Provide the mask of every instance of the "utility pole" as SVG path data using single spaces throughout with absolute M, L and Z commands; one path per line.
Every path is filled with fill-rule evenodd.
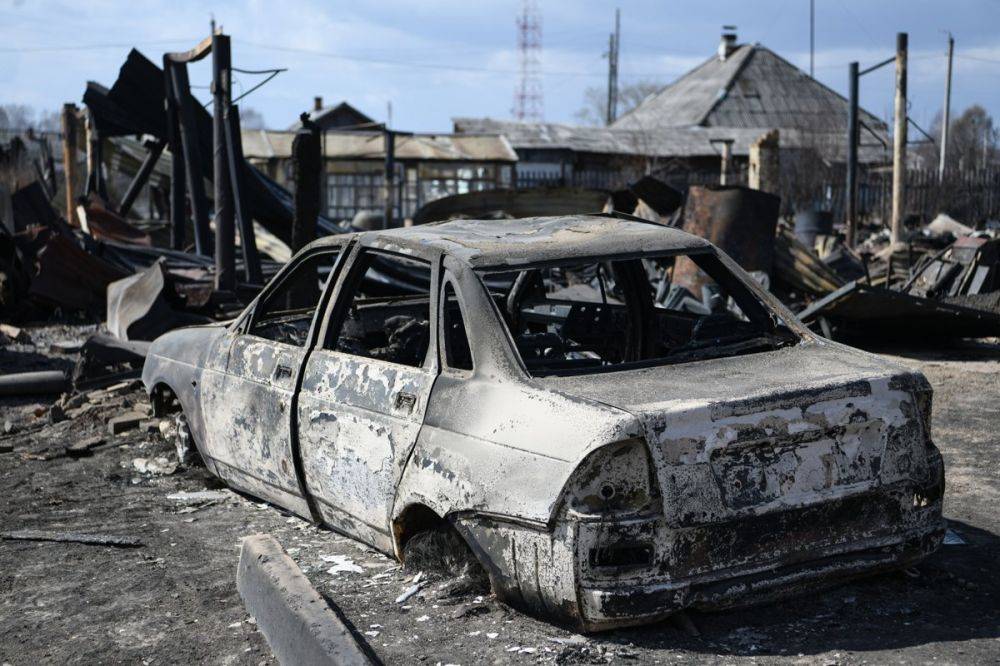
M 948 36 L 947 69 L 944 102 L 942 120 L 940 153 L 939 168 L 939 181 L 943 181 L 945 173 L 949 131 L 950 119 L 950 106 L 954 39 L 949 31 Z
M 387 229 L 392 228 L 394 215 L 395 201 L 395 142 L 396 132 L 387 127 L 384 129 L 385 159 L 385 166 L 384 183 L 385 187 L 384 198 L 384 207 L 383 228 Z
M 849 103 L 848 110 L 846 196 L 845 210 L 846 240 L 847 246 L 853 248 L 856 239 L 857 217 L 857 175 L 859 131 L 859 62 L 852 62 L 849 66 Z
M 606 112 L 606 125 L 611 125 L 615 120 L 617 116 L 618 98 L 618 70 L 620 46 L 620 9 L 616 9 L 615 16 L 615 28 L 609 39 L 609 46 L 608 57 L 609 63 L 607 109 Z
M 892 208 L 891 219 L 891 242 L 896 243 L 902 239 L 902 221 L 905 203 L 907 125 L 907 63 L 908 37 L 907 33 L 898 33 L 895 61 L 896 68 L 895 87 L 893 154 Z
M 728 185 L 728 177 L 731 165 L 731 159 L 733 139 L 710 139 L 710 143 L 714 145 L 718 144 L 721 150 L 720 173 L 719 184 L 723 186 Z
M 810 77 L 814 79 L 814 58 L 815 36 L 815 0 L 810 0 Z
M 301 113 L 300 118 L 301 127 L 296 134 L 292 143 L 293 174 L 295 187 L 293 195 L 293 219 L 290 248 L 295 253 L 316 238 L 316 227 L 320 204 L 321 173 L 324 165 L 321 150 L 319 128 L 309 117 L 308 113 Z
M 233 192 L 228 166 L 226 142 L 226 117 L 231 101 L 231 50 L 230 37 L 214 31 L 214 20 L 212 20 L 213 32 L 211 36 L 213 113 L 213 167 L 215 219 L 215 290 L 220 291 L 234 291 L 236 286 L 235 257 L 235 209 L 233 203 Z

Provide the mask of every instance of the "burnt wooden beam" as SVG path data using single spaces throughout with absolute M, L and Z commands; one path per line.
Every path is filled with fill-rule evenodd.
M 163 57 L 164 71 L 167 141 L 172 156 L 169 206 L 171 248 L 177 250 L 183 250 L 186 242 L 186 196 L 185 183 L 186 179 L 179 125 L 179 113 L 173 89 L 172 77 L 170 73 L 171 65 L 166 56 Z
M 148 146 L 148 153 L 142 164 L 130 184 L 121 201 L 118 212 L 121 217 L 126 217 L 139 194 L 146 183 L 165 147 L 166 143 L 162 141 L 157 141 Z
M 186 182 L 194 220 L 196 252 L 207 257 L 211 252 L 211 239 L 209 233 L 208 203 L 206 198 L 201 156 L 198 141 L 196 120 L 186 64 L 170 63 L 170 74 L 174 96 L 177 106 L 182 150 L 181 158 L 185 162 Z
M 263 284 L 263 279 L 259 253 L 256 244 L 252 217 L 246 203 L 244 182 L 245 159 L 243 154 L 239 111 L 238 106 L 231 105 L 226 115 L 226 135 L 227 161 L 232 192 L 232 199 L 235 217 L 238 225 L 244 262 L 245 281 L 256 285 Z

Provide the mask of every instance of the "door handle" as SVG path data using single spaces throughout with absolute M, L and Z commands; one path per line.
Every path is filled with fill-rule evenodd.
M 276 381 L 279 381 L 284 378 L 292 378 L 292 371 L 291 367 L 284 365 L 280 364 L 276 366 L 273 376 Z
M 395 397 L 395 408 L 398 410 L 404 410 L 408 413 L 412 412 L 416 404 L 417 400 L 416 395 L 407 392 L 399 391 Z

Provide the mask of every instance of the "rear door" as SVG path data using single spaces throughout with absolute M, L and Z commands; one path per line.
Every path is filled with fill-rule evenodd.
M 215 398 L 213 412 L 207 418 L 217 425 L 213 429 L 220 448 L 228 449 L 228 457 L 219 468 L 219 474 L 233 485 L 305 516 L 311 515 L 297 474 L 291 435 L 293 397 L 299 370 L 309 347 L 315 319 L 337 265 L 341 247 L 322 247 L 296 258 L 264 291 L 244 326 L 236 331 L 231 343 L 222 389 Z
M 322 518 L 332 526 L 387 551 L 392 549 L 389 522 L 392 500 L 404 466 L 418 435 L 437 371 L 435 312 L 437 269 L 430 264 L 410 257 L 362 248 L 337 290 L 324 342 L 308 357 L 298 400 L 298 438 L 306 484 Z

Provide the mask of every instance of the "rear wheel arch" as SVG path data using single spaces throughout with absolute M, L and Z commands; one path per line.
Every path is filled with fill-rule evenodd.
M 403 562 L 407 542 L 415 535 L 421 532 L 450 526 L 450 522 L 424 503 L 415 502 L 407 505 L 392 521 L 392 530 L 393 546 L 398 559 Z

